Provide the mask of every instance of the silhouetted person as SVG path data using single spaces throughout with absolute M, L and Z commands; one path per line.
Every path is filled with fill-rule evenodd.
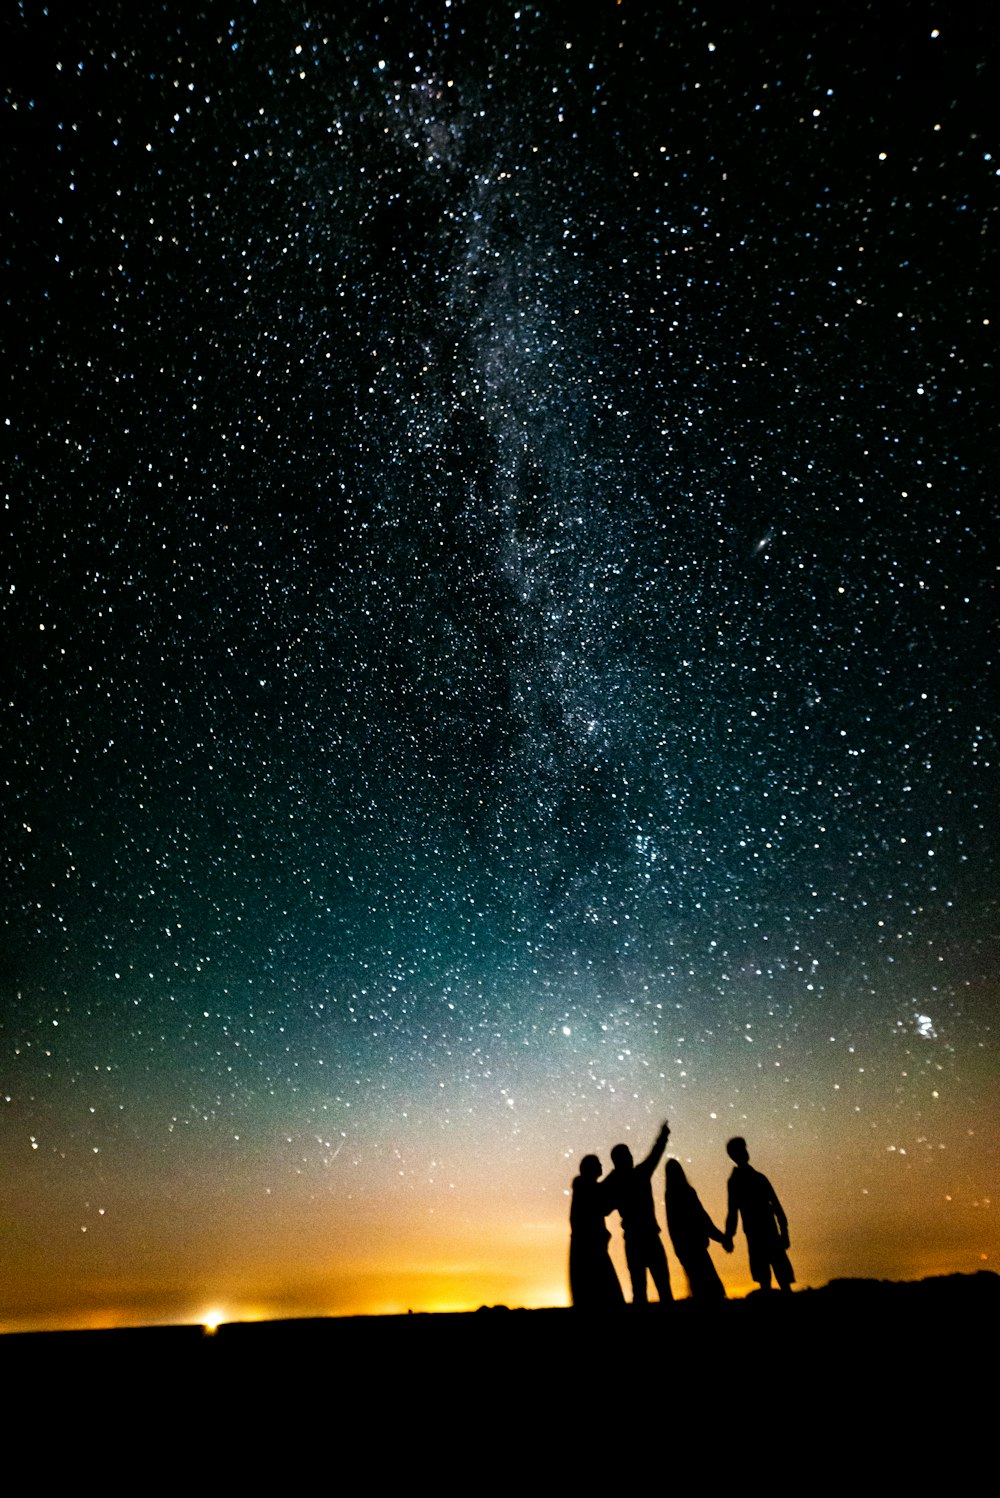
M 771 1269 L 782 1291 L 790 1291 L 795 1275 L 787 1253 L 789 1239 L 786 1216 L 771 1184 L 765 1176 L 751 1167 L 745 1139 L 736 1136 L 727 1143 L 727 1152 L 735 1165 L 728 1184 L 728 1208 L 723 1244 L 725 1251 L 731 1253 L 738 1217 L 741 1217 L 747 1240 L 751 1275 L 762 1290 L 771 1291 Z
M 647 1305 L 647 1270 L 652 1276 L 661 1302 L 673 1301 L 669 1271 L 653 1203 L 651 1177 L 664 1153 L 670 1132 L 665 1122 L 649 1154 L 638 1166 L 634 1164 L 631 1152 L 626 1144 L 617 1144 L 610 1153 L 615 1167 L 605 1184 L 620 1214 L 624 1237 L 627 1264 L 632 1288 L 632 1304 Z
M 709 1239 L 723 1244 L 723 1233 L 715 1226 L 689 1182 L 679 1161 L 671 1159 L 666 1164 L 666 1216 L 669 1235 L 678 1258 L 685 1272 L 692 1297 L 700 1299 L 726 1299 L 725 1290 L 709 1254 L 708 1247 Z
M 604 1217 L 615 1207 L 607 1188 L 608 1182 L 601 1182 L 602 1166 L 596 1155 L 587 1155 L 580 1161 L 579 1174 L 573 1181 L 570 1215 L 571 1232 L 569 1265 L 572 1306 L 582 1309 L 611 1309 L 624 1306 L 624 1298 L 618 1278 L 608 1253 L 608 1245 L 611 1236 L 605 1225 Z

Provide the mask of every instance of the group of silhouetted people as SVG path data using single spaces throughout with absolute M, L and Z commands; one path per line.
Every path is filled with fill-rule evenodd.
M 637 1165 L 627 1144 L 617 1144 L 611 1151 L 613 1169 L 605 1179 L 598 1156 L 585 1155 L 573 1184 L 571 1209 L 570 1282 L 573 1306 L 585 1309 L 605 1309 L 624 1306 L 624 1296 L 608 1250 L 611 1235 L 604 1222 L 609 1213 L 619 1211 L 634 1305 L 647 1305 L 647 1275 L 651 1275 L 661 1303 L 673 1300 L 669 1270 L 653 1200 L 652 1177 L 666 1149 L 671 1129 L 664 1123 L 648 1156 Z M 716 1241 L 730 1254 L 739 1219 L 747 1239 L 751 1274 L 761 1290 L 772 1289 L 772 1272 L 780 1290 L 789 1291 L 795 1277 L 787 1252 L 789 1245 L 787 1221 L 780 1202 L 767 1177 L 751 1167 L 745 1139 L 733 1137 L 725 1148 L 734 1165 L 728 1184 L 728 1206 L 725 1230 L 720 1232 L 701 1203 L 680 1162 L 672 1158 L 666 1165 L 666 1220 L 671 1243 L 688 1280 L 691 1297 L 704 1300 L 725 1299 L 725 1290 L 709 1254 L 709 1241 Z

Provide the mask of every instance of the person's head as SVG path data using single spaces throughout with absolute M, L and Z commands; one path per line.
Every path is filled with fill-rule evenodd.
M 687 1178 L 682 1166 L 677 1159 L 669 1159 L 666 1165 L 666 1183 L 668 1188 L 679 1188 L 687 1185 Z
M 633 1158 L 629 1147 L 622 1142 L 614 1146 L 611 1151 L 611 1158 L 616 1170 L 624 1172 L 633 1169 Z
M 726 1148 L 729 1156 L 737 1165 L 744 1165 L 748 1163 L 749 1157 L 746 1141 L 741 1137 L 734 1137 L 728 1141 Z
M 599 1159 L 596 1155 L 588 1154 L 580 1160 L 579 1174 L 582 1179 L 596 1181 L 602 1174 L 603 1168 Z

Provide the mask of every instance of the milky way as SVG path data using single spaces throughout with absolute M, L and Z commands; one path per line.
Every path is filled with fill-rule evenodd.
M 333 23 L 312 6 L 237 3 L 225 9 L 172 6 L 145 17 L 102 2 L 69 22 L 25 6 L 11 24 L 4 111 L 15 142 L 6 217 L 9 464 L 5 506 L 3 1152 L 15 1222 L 14 1321 L 196 1314 L 205 1293 L 276 1307 L 364 1308 L 443 1303 L 426 1285 L 449 1272 L 451 1304 L 562 1294 L 567 1186 L 581 1154 L 627 1136 L 643 1149 L 664 1115 L 711 1211 L 722 1203 L 727 1135 L 745 1132 L 801 1224 L 800 1278 L 974 1268 L 995 1262 L 986 1128 L 991 1064 L 990 615 L 986 600 L 994 470 L 987 234 L 996 212 L 997 162 L 982 120 L 994 64 L 985 29 L 920 4 L 889 17 L 729 7 L 596 5 L 589 24 L 555 6 L 438 4 L 360 9 Z

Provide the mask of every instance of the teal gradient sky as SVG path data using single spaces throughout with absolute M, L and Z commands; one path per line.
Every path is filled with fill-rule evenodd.
M 4 1327 L 446 1307 L 565 1301 L 569 1187 L 581 1156 L 624 1140 L 643 1153 L 667 1116 L 676 1152 L 716 1221 L 724 1215 L 727 1137 L 742 1133 L 787 1206 L 799 1283 L 996 1268 L 991 563 L 994 472 L 989 275 L 998 168 L 985 124 L 996 50 L 983 26 L 918 4 L 893 17 L 775 9 L 766 28 L 738 6 L 597 5 L 586 22 L 557 6 L 366 6 L 335 22 L 309 6 L 240 2 L 225 11 L 170 5 L 155 21 L 99 3 L 74 20 L 35 10 L 13 22 L 3 99 L 14 142 L 6 219 L 12 467 L 4 504 L 4 919 L 0 1027 L 10 1282 Z M 744 1247 L 718 1264 L 733 1294 L 748 1289 Z

